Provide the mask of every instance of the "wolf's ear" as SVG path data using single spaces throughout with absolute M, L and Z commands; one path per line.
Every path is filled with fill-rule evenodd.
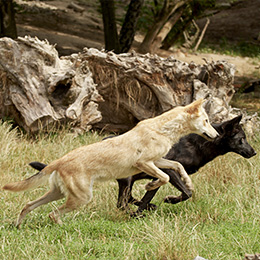
M 197 100 L 190 104 L 185 107 L 185 110 L 188 114 L 193 115 L 198 115 L 200 110 L 200 109 L 204 103 L 205 101 L 204 99 L 200 99 L 198 100 Z
M 236 128 L 239 124 L 242 118 L 242 115 L 240 115 L 230 120 L 225 122 L 222 127 L 225 132 L 232 132 L 234 128 L 235 130 Z
M 239 124 L 242 118 L 242 115 L 240 115 L 236 117 L 231 120 L 230 123 L 234 124 L 232 125 Z

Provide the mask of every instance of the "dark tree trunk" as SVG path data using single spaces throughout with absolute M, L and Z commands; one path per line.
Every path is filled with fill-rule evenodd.
M 141 12 L 141 8 L 144 2 L 144 0 L 131 0 L 125 18 L 123 25 L 120 32 L 120 37 L 119 41 L 120 45 L 120 51 L 121 53 L 128 52 L 133 42 L 136 29 L 136 25 L 138 20 L 138 18 Z
M 106 50 L 109 51 L 113 50 L 116 54 L 120 52 L 120 47 L 118 37 L 117 28 L 116 26 L 115 15 L 114 0 L 100 0 L 102 12 L 103 22 L 104 27 L 105 47 Z
M 0 37 L 4 37 L 17 38 L 17 33 L 15 19 L 15 14 L 13 6 L 13 1 L 11 0 L 0 0 Z

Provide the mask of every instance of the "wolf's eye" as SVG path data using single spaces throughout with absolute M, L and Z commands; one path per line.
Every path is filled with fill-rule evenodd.
M 206 119 L 205 122 L 208 123 L 208 119 Z
M 240 139 L 239 143 L 242 144 L 244 144 L 244 139 L 242 139 L 244 138 Z

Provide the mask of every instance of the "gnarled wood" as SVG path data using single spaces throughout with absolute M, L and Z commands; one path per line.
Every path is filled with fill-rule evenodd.
M 202 97 L 208 100 L 206 108 L 212 121 L 219 122 L 231 116 L 231 109 L 228 104 L 234 93 L 233 85 L 233 80 L 235 71 L 233 66 L 224 61 L 212 62 L 207 62 L 203 65 L 190 64 L 176 60 L 172 56 L 165 59 L 156 55 L 131 53 L 121 54 L 116 55 L 111 52 L 107 53 L 99 51 L 95 49 L 85 49 L 83 53 L 79 54 L 82 60 L 86 60 L 90 70 L 91 70 L 99 92 L 105 100 L 99 107 L 103 117 L 101 121 L 93 126 L 97 128 L 105 128 L 109 130 L 121 132 L 131 128 L 139 121 L 147 118 L 155 116 L 176 106 L 181 105 L 186 105 L 197 99 Z
M 156 55 L 131 53 L 117 54 L 91 49 L 85 49 L 80 53 L 60 58 L 55 48 L 46 41 L 41 41 L 36 38 L 27 37 L 19 38 L 15 41 L 8 38 L 0 38 L 0 114 L 1 118 L 11 117 L 28 132 L 36 132 L 40 129 L 56 123 L 70 122 L 73 127 L 79 127 L 87 131 L 92 127 L 96 129 L 105 129 L 109 131 L 124 132 L 132 128 L 138 121 L 158 115 L 178 105 L 186 105 L 199 98 L 207 99 L 205 107 L 212 122 L 219 122 L 237 115 L 236 111 L 228 105 L 234 93 L 233 82 L 235 70 L 233 66 L 225 61 L 209 62 L 205 61 L 203 65 L 182 62 L 171 56 L 167 58 L 162 58 Z
M 1 93 L 0 98 L 1 118 L 7 117 L 11 117 L 28 132 L 34 132 L 55 122 L 70 121 L 81 127 L 88 127 L 81 124 L 87 119 L 82 120 L 82 110 L 88 111 L 88 115 L 83 116 L 88 118 L 92 118 L 92 121 L 87 120 L 88 125 L 96 122 L 101 119 L 101 115 L 96 106 L 93 106 L 92 102 L 96 102 L 103 99 L 98 93 L 90 71 L 86 73 L 82 71 L 82 64 L 75 60 L 65 59 L 60 59 L 55 48 L 46 41 L 41 41 L 36 38 L 24 37 L 26 38 L 19 38 L 15 41 L 8 38 L 0 38 L 0 71 L 1 79 L 0 83 Z

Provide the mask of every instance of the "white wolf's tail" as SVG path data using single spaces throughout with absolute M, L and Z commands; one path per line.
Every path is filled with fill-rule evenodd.
M 17 182 L 7 184 L 2 188 L 5 190 L 16 192 L 20 191 L 24 191 L 28 189 L 32 189 L 37 187 L 41 185 L 46 183 L 50 176 L 49 172 L 41 171 L 34 175 L 24 180 Z

